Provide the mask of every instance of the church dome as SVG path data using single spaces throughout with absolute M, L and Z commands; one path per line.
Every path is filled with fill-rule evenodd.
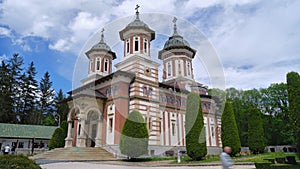
M 91 49 L 98 50 L 102 49 L 103 50 L 111 51 L 111 50 L 110 46 L 105 43 L 104 41 L 100 41 L 100 42 L 94 45 Z
M 187 41 L 183 39 L 183 37 L 179 35 L 175 35 L 174 37 L 174 35 L 168 38 L 170 39 L 166 41 L 164 47 L 164 49 L 166 49 L 170 47 L 190 47 L 190 45 Z
M 140 27 L 144 28 L 149 29 L 148 25 L 142 21 L 140 20 L 138 15 L 135 16 L 137 16 L 136 19 L 127 25 L 126 28 L 135 27 Z
M 140 30 L 143 30 L 149 33 L 150 33 L 151 40 L 155 39 L 155 33 L 151 28 L 150 30 L 149 26 L 140 19 L 138 10 L 139 6 L 137 4 L 136 11 L 136 16 L 135 20 L 129 23 L 124 29 L 119 32 L 121 40 L 125 40 L 124 35 L 125 34 L 130 30 L 135 30 L 137 34 Z

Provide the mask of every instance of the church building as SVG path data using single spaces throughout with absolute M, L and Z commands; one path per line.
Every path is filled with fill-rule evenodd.
M 200 95 L 204 117 L 204 122 L 206 134 L 206 141 L 209 155 L 219 153 L 222 146 L 220 135 L 221 119 L 221 115 L 218 111 L 216 103 L 208 93 L 208 88 L 200 83 L 195 81 L 193 70 L 193 60 L 197 51 L 191 47 L 187 40 L 177 32 L 176 18 L 173 19 L 174 26 L 172 34 L 158 53 L 156 57 L 162 61 L 163 66 L 162 81 L 159 80 L 159 69 L 160 64 L 150 57 L 150 51 L 151 43 L 155 38 L 155 32 L 140 18 L 137 5 L 135 19 L 119 32 L 119 35 L 124 44 L 124 53 L 121 61 L 117 64 L 113 65 L 112 61 L 117 58 L 116 54 L 104 40 L 104 32 L 103 31 L 99 42 L 90 48 L 86 53 L 87 58 L 89 59 L 88 76 L 82 80 L 82 86 L 69 92 L 71 96 L 68 100 L 70 111 L 68 114 L 68 134 L 65 140 L 65 147 L 102 147 L 115 152 L 119 152 L 119 144 L 122 128 L 129 113 L 137 109 L 143 116 L 146 123 L 149 134 L 149 155 L 161 155 L 170 150 L 176 149 L 185 150 L 185 128 L 186 100 L 188 93 L 195 92 Z M 112 72 L 112 66 L 116 66 L 116 71 Z

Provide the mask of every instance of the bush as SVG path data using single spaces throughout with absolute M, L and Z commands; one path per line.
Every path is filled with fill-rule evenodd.
M 51 149 L 57 148 L 64 147 L 65 141 L 64 143 L 65 136 L 64 132 L 62 128 L 57 128 L 54 132 L 48 144 L 48 148 Z
M 277 157 L 279 158 L 275 158 L 275 160 L 276 162 L 281 164 L 285 164 L 285 158 L 283 157 Z
M 270 164 L 270 169 L 290 169 L 292 165 L 288 164 L 272 164 L 271 166 Z
M 3 169 L 41 169 L 41 167 L 32 160 L 28 159 L 28 157 L 21 155 L 4 155 L 0 156 L 0 168 Z
M 222 120 L 221 127 L 221 138 L 223 147 L 228 146 L 232 148 L 231 156 L 235 155 L 240 152 L 241 148 L 241 145 L 235 118 L 233 110 L 230 102 L 228 101 L 226 101 L 224 111 L 222 115 L 221 122 Z
M 271 163 L 268 161 L 265 161 L 261 162 L 256 162 L 255 165 L 256 169 L 270 169 L 270 167 Z
M 273 164 L 275 164 L 275 159 L 271 158 L 267 158 L 263 160 L 268 161 L 272 163 Z
M 122 129 L 122 134 L 120 140 L 120 149 L 122 154 L 126 155 L 131 158 L 135 158 L 148 153 L 148 141 L 149 137 L 147 128 L 143 118 L 139 111 L 133 110 L 128 116 Z
M 68 128 L 68 122 L 66 121 L 62 121 L 60 125 L 60 129 L 61 127 L 63 130 L 64 136 L 64 140 L 67 136 Z
M 261 113 L 259 109 L 255 108 L 254 108 L 250 110 L 248 124 L 248 139 L 249 149 L 254 153 L 252 154 L 264 153 L 265 146 L 264 139 L 264 132 L 262 122 Z
M 287 162 L 289 164 L 293 164 L 293 165 L 297 164 L 295 158 L 295 156 L 286 156 Z
M 206 140 L 206 136 L 204 128 L 204 122 L 202 110 L 200 97 L 199 94 L 195 93 L 191 93 L 187 96 L 186 117 L 185 125 L 186 137 L 186 148 L 188 156 L 194 160 L 200 160 L 204 157 L 205 157 L 207 153 Z

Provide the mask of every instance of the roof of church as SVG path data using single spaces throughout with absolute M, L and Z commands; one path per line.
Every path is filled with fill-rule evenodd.
M 102 31 L 100 32 L 102 32 L 100 41 L 96 44 L 93 46 L 92 47 L 89 51 L 86 52 L 87 56 L 88 56 L 88 55 L 91 51 L 98 50 L 102 50 L 106 51 L 111 54 L 112 54 L 114 60 L 115 58 L 116 60 L 116 54 L 111 50 L 110 46 L 106 43 L 105 44 L 104 37 L 104 33 L 103 35 L 104 29 L 102 29 Z
M 193 58 L 196 52 L 197 51 L 191 48 L 189 43 L 180 35 L 179 35 L 177 31 L 177 27 L 176 23 L 177 19 L 175 17 L 173 21 L 174 25 L 174 29 L 173 27 L 174 30 L 173 35 L 170 37 L 169 38 L 165 43 L 162 51 L 159 52 L 159 57 L 161 56 L 161 52 L 165 50 L 167 50 L 179 48 L 184 48 L 192 52 L 193 53 L 193 57 L 192 55 Z
M 58 128 L 58 126 L 50 126 L 32 125 L 16 124 L 0 123 L 0 138 L 31 138 L 46 139 L 50 139 L 56 128 Z
M 136 28 L 143 29 L 149 32 L 150 32 L 151 36 L 151 40 L 155 39 L 155 31 L 151 30 L 148 25 L 141 20 L 140 21 L 138 9 L 136 12 L 136 16 L 135 20 L 129 23 L 124 29 L 119 32 L 121 40 L 124 40 L 123 33 L 130 29 L 134 29 Z

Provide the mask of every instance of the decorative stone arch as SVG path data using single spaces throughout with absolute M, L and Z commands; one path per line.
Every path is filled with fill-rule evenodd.
M 102 145 L 102 128 L 103 118 L 103 114 L 99 109 L 95 108 L 91 108 L 87 110 L 85 125 L 85 129 L 84 131 L 86 135 L 86 147 L 101 147 Z

